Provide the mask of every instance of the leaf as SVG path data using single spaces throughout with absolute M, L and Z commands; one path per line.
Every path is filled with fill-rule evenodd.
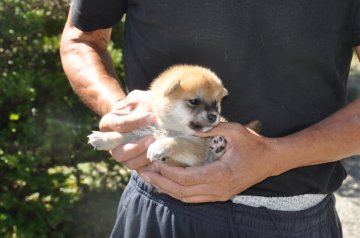
M 18 121 L 20 118 L 20 114 L 16 113 L 10 113 L 9 118 L 11 121 Z

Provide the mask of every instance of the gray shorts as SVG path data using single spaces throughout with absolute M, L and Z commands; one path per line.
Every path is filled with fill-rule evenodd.
M 203 237 L 210 238 L 224 238 L 228 237 L 255 238 L 295 237 L 302 238 L 337 238 L 342 237 L 342 232 L 340 223 L 335 208 L 335 198 L 331 195 L 327 196 L 321 203 L 311 208 L 301 211 L 292 212 L 271 210 L 266 208 L 256 208 L 230 202 L 194 204 L 186 204 L 172 198 L 164 194 L 159 193 L 150 185 L 141 180 L 137 174 L 133 173 L 130 181 L 122 195 L 119 205 L 116 222 L 110 238 L 199 238 Z

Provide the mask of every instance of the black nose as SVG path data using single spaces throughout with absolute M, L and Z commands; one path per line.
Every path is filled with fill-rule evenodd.
M 208 120 L 210 123 L 214 123 L 217 119 L 217 115 L 215 114 L 209 113 L 207 116 Z

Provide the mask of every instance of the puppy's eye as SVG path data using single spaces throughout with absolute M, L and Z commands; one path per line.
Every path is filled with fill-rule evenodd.
M 192 99 L 188 100 L 189 105 L 194 106 L 196 106 L 200 104 L 200 99 L 196 98 L 194 99 Z

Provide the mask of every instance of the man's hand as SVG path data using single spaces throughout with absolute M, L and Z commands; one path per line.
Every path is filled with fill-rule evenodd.
M 147 95 L 146 91 L 135 90 L 122 100 L 115 103 L 112 107 L 111 111 L 103 116 L 99 126 L 101 131 L 110 131 L 127 132 L 149 125 L 154 124 L 156 120 L 155 116 L 150 112 L 140 112 L 135 109 L 141 104 L 142 108 L 146 107 Z M 148 146 L 155 140 L 150 135 L 135 142 L 119 146 L 111 151 L 110 152 L 115 160 L 124 163 L 129 169 L 138 170 L 151 162 L 146 157 L 146 153 Z
M 271 141 L 272 140 L 261 136 L 237 123 L 222 123 L 208 133 L 198 133 L 198 136 L 207 137 L 213 137 L 219 135 L 224 136 L 227 141 L 226 151 L 222 158 L 219 160 L 204 166 L 183 168 L 167 165 L 160 162 L 156 162 L 155 166 L 158 172 L 146 171 L 139 173 L 144 180 L 149 182 L 161 191 L 184 202 L 197 203 L 202 202 L 225 201 L 230 199 L 237 194 L 265 179 L 270 176 L 275 175 L 276 164 L 269 155 L 273 152 Z

